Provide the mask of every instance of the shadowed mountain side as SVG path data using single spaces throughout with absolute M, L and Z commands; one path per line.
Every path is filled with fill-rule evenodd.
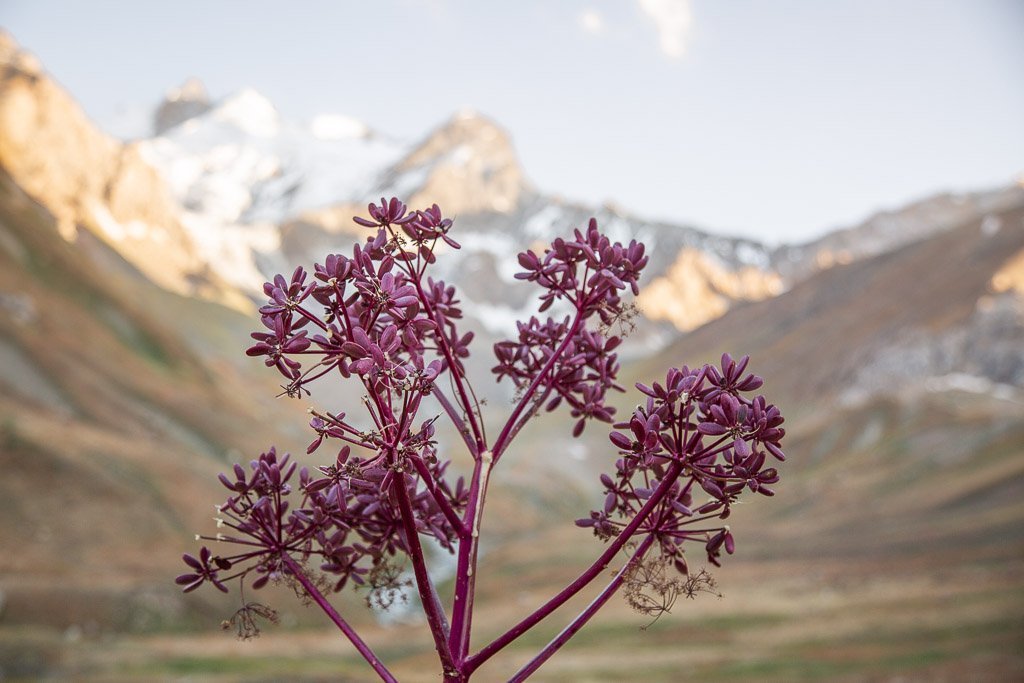
M 689 334 L 647 362 L 639 363 L 632 370 L 632 377 L 654 379 L 664 362 L 694 364 L 714 361 L 724 349 L 736 354 L 751 354 L 757 373 L 770 379 L 766 387 L 790 416 L 805 412 L 853 389 L 860 373 L 882 350 L 920 334 L 934 338 L 968 324 L 996 293 L 992 278 L 1024 248 L 1024 206 L 1019 205 L 998 215 L 1002 227 L 994 232 L 983 230 L 983 221 L 972 221 L 956 229 L 867 260 L 836 267 L 816 275 L 778 297 L 755 305 L 745 305 Z M 1015 368 L 1009 377 L 988 377 L 997 382 L 1020 381 Z
M 19 190 L 6 175 L 0 175 L 0 430 L 0 529 L 0 578 L 3 582 L 4 623 L 98 623 L 105 627 L 130 627 L 130 617 L 114 618 L 96 602 L 124 607 L 123 600 L 137 585 L 171 599 L 171 612 L 183 612 L 167 575 L 177 567 L 183 540 L 197 530 L 209 530 L 213 502 L 224 497 L 215 475 L 226 468 L 228 455 L 246 460 L 275 442 L 293 449 L 305 442 L 297 404 L 275 402 L 273 376 L 242 353 L 252 321 L 221 306 L 183 298 L 155 286 L 100 241 L 70 244 L 59 236 L 53 217 Z M 295 412 L 282 420 L 292 436 L 265 418 Z M 45 600 L 36 589 L 47 585 Z M 98 599 L 94 591 L 109 591 Z

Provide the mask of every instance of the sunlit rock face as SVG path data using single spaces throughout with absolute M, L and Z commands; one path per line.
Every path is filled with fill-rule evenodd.
M 993 276 L 990 285 L 992 290 L 997 293 L 1012 292 L 1019 298 L 1024 298 L 1024 249 L 1012 256 Z
M 240 304 L 240 299 L 220 288 L 216 275 L 211 276 L 182 227 L 177 206 L 160 173 L 143 159 L 137 144 L 125 145 L 98 130 L 68 93 L 45 73 L 35 58 L 20 48 L 9 34 L 0 34 L 0 61 L 8 66 L 0 75 L 0 164 L 27 194 L 45 206 L 57 219 L 61 234 L 68 240 L 75 240 L 80 230 L 86 230 L 113 246 L 130 263 L 162 287 L 182 294 L 197 294 Z
M 651 319 L 670 321 L 678 330 L 689 331 L 721 316 L 737 301 L 755 301 L 778 295 L 783 289 L 783 281 L 777 273 L 750 265 L 730 267 L 705 252 L 685 247 L 679 253 L 675 261 L 665 274 L 648 283 L 638 299 L 642 312 Z
M 509 134 L 491 120 L 473 111 L 462 111 L 432 133 L 395 167 L 392 183 L 396 189 L 415 189 L 409 198 L 413 205 L 436 202 L 452 215 L 489 212 L 508 213 L 516 209 L 528 187 Z

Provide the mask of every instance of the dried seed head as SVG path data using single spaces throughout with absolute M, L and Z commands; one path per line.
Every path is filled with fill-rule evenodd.
M 263 619 L 275 625 L 279 623 L 279 617 L 277 611 L 260 603 L 250 602 L 245 604 L 233 614 L 231 618 L 221 622 L 221 629 L 230 631 L 233 627 L 239 640 L 248 640 L 258 637 L 261 632 L 257 619 Z

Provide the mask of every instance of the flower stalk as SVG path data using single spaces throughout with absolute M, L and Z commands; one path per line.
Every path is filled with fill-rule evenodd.
M 375 672 L 387 683 L 398 683 L 396 679 L 356 632 L 340 615 L 326 598 L 309 579 L 301 567 L 289 557 L 284 556 L 284 563 L 290 573 L 303 588 L 307 594 L 335 624 L 363 657 Z
M 355 219 L 373 233 L 349 255 L 330 254 L 310 272 L 301 267 L 264 285 L 267 303 L 259 309 L 262 326 L 248 352 L 284 377 L 285 394 L 300 399 L 311 395 L 309 385 L 333 379 L 354 382 L 362 389 L 365 420 L 311 408 L 309 457 L 327 447 L 336 453 L 325 464 L 303 465 L 273 448 L 219 478 L 230 495 L 217 509 L 227 533 L 201 537 L 236 549 L 216 555 L 208 546 L 183 558 L 189 570 L 175 580 L 187 592 L 208 584 L 223 592 L 235 578 L 257 591 L 269 582 L 293 579 L 348 639 L 383 681 L 397 680 L 330 602 L 327 595 L 351 585 L 368 591 L 367 604 L 390 605 L 407 584 L 415 584 L 436 650 L 439 672 L 449 683 L 465 683 L 490 659 L 587 588 L 624 552 L 627 557 L 613 580 L 511 680 L 524 681 L 583 627 L 627 581 L 641 595 L 645 579 L 676 594 L 680 579 L 663 579 L 665 568 L 690 577 L 684 550 L 699 543 L 711 565 L 736 549 L 730 527 L 718 524 L 744 491 L 771 497 L 778 473 L 768 459 L 783 460 L 781 413 L 756 392 L 763 380 L 745 371 L 749 359 L 723 355 L 720 366 L 670 368 L 662 383 L 636 385 L 642 401 L 624 421 L 617 421 L 607 393 L 626 390 L 617 383 L 619 337 L 611 332 L 636 310 L 621 297 L 639 292 L 638 280 L 648 260 L 642 243 L 614 244 L 592 218 L 587 228 L 555 240 L 544 253 L 522 252 L 516 278 L 541 288 L 537 315 L 517 324 L 517 337 L 494 344 L 494 376 L 511 382 L 519 394 L 494 441 L 488 441 L 482 409 L 462 361 L 470 356 L 473 333 L 460 331 L 462 313 L 455 288 L 429 276 L 438 241 L 458 250 L 451 224 L 437 206 L 412 212 L 396 198 L 368 206 L 368 216 Z M 533 415 L 566 409 L 575 439 L 592 423 L 611 424 L 610 443 L 617 453 L 612 472 L 600 475 L 604 503 L 576 522 L 607 545 L 594 562 L 559 592 L 477 652 L 470 655 L 480 543 L 487 493 L 503 456 Z M 432 580 L 421 535 L 457 557 L 452 603 L 446 607 Z M 440 458 L 434 423 L 443 417 L 459 432 L 471 480 L 447 475 L 451 462 Z M 442 413 L 424 421 L 418 414 L 426 396 L 435 397 Z M 258 603 L 243 603 L 245 618 L 275 613 Z M 563 318 L 538 317 L 557 304 L 572 312 Z M 400 580 L 405 566 L 411 566 L 414 583 Z

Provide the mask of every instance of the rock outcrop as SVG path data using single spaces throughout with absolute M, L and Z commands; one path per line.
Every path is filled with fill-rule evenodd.
M 180 87 L 171 89 L 156 110 L 153 119 L 153 131 L 155 135 L 160 135 L 186 121 L 210 110 L 211 104 L 205 87 L 199 79 L 191 78 L 184 82 Z
M 507 214 L 516 209 L 529 188 L 508 133 L 493 121 L 475 112 L 465 111 L 456 115 L 432 133 L 395 166 L 392 184 L 398 189 L 408 188 L 415 191 L 409 198 L 411 205 L 438 203 L 451 215 L 494 212 Z
M 208 272 L 178 219 L 178 208 L 159 172 L 143 159 L 136 145 L 125 145 L 100 131 L 64 89 L 48 76 L 33 56 L 21 49 L 9 34 L 0 32 L 0 165 L 27 194 L 45 206 L 56 217 L 62 237 L 72 242 L 81 230 L 89 231 L 108 244 L 149 279 L 173 292 L 219 299 L 237 306 L 245 306 L 244 298 L 222 286 L 216 274 Z

